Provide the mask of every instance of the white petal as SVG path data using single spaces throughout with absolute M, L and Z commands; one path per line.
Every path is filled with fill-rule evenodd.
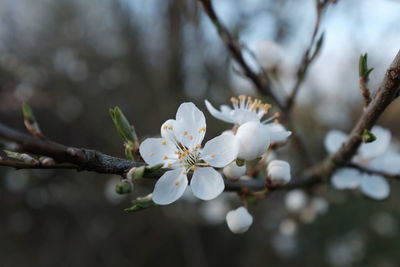
M 252 160 L 260 156 L 265 153 L 268 148 L 270 143 L 270 139 L 269 135 L 268 130 L 265 126 L 259 122 L 251 121 L 253 122 L 248 122 L 244 124 L 239 127 L 235 136 L 239 143 L 239 149 L 238 158 L 248 160 Z
M 161 136 L 164 138 L 173 139 L 171 140 L 176 140 L 173 129 L 174 129 L 175 125 L 175 120 L 171 119 L 169 119 L 162 124 L 161 129 Z
M 270 142 L 279 142 L 277 143 L 285 142 L 287 139 L 292 133 L 291 131 L 286 131 L 285 127 L 282 124 L 278 123 L 267 123 L 269 124 L 265 124 L 269 132 L 270 136 Z
M 324 143 L 325 147 L 329 154 L 332 154 L 338 151 L 342 145 L 347 139 L 348 137 L 348 135 L 341 131 L 337 130 L 332 130 L 328 132 L 328 133 L 325 137 Z
M 387 151 L 390 144 L 391 138 L 391 132 L 388 130 L 382 127 L 378 126 L 374 126 L 371 130 L 372 133 L 376 136 L 376 140 L 374 142 L 370 143 L 364 143 L 360 146 L 359 151 L 360 154 L 365 158 L 370 159 L 383 154 Z
M 226 221 L 229 228 L 232 232 L 237 234 L 246 232 L 252 224 L 253 222 L 253 218 L 252 216 L 245 207 L 239 207 L 238 209 L 234 210 L 228 212 L 226 216 Z
M 142 142 L 139 148 L 139 151 L 142 157 L 147 164 L 152 165 L 163 163 L 167 166 L 169 164 L 175 163 L 177 160 L 177 155 L 173 153 L 176 151 L 174 146 L 172 142 L 168 139 L 162 138 L 148 138 Z
M 212 105 L 208 100 L 205 100 L 205 104 L 208 110 L 212 116 L 218 119 L 229 123 L 233 123 L 234 122 L 232 117 L 231 117 L 229 112 L 232 110 L 227 106 L 225 105 L 221 106 L 221 111 L 219 111 L 215 108 Z
M 239 144 L 233 134 L 226 133 L 228 134 L 223 134 L 216 137 L 212 139 L 206 143 L 202 152 L 201 157 L 205 162 L 208 162 L 211 166 L 218 167 L 224 167 L 230 163 L 237 158 L 238 153 L 239 149 Z
M 231 115 L 233 118 L 235 123 L 241 125 L 247 122 L 254 121 L 260 122 L 260 119 L 256 112 L 248 110 L 242 109 L 231 110 Z
M 335 188 L 340 190 L 345 189 L 354 189 L 360 186 L 362 175 L 360 172 L 354 169 L 348 168 L 342 168 L 337 171 L 332 175 L 331 182 L 332 184 Z
M 186 175 L 185 169 L 182 168 L 178 169 L 165 172 L 160 178 L 155 185 L 153 193 L 153 201 L 157 204 L 162 205 L 166 205 L 171 203 L 175 201 L 181 197 L 185 191 L 188 184 L 188 181 Z
M 361 184 L 361 190 L 363 194 L 369 197 L 377 200 L 381 200 L 386 198 L 389 196 L 390 192 L 390 188 L 389 184 L 386 179 L 380 176 L 376 175 L 369 175 L 365 174 L 362 179 Z
M 382 171 L 387 173 L 396 174 L 400 174 L 400 154 L 390 151 L 384 154 L 373 159 L 369 161 L 368 167 L 373 168 L 371 169 Z
M 238 179 L 244 175 L 245 175 L 246 171 L 246 165 L 240 166 L 237 165 L 235 161 L 233 161 L 228 165 L 223 168 L 223 173 L 227 178 L 234 179 Z
M 181 104 L 177 111 L 175 124 L 174 131 L 175 136 L 179 142 L 188 148 L 192 148 L 201 143 L 204 137 L 206 130 L 206 123 L 204 115 L 194 104 L 190 102 L 185 103 Z
M 222 193 L 225 187 L 223 179 L 220 173 L 214 169 L 210 167 L 198 167 L 194 172 L 190 184 L 193 194 L 197 197 L 203 200 L 210 200 L 216 197 Z

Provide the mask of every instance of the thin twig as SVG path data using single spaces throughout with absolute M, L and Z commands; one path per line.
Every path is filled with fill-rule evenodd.
M 323 12 L 330 2 L 329 1 L 321 2 L 316 0 L 316 7 L 317 15 L 315 24 L 311 39 L 309 44 L 302 57 L 297 73 L 297 79 L 293 87 L 290 92 L 292 92 L 287 99 L 285 108 L 288 113 L 290 113 L 293 107 L 296 98 L 300 88 L 306 76 L 307 71 L 309 67 L 313 62 L 317 56 L 319 52 L 320 47 L 316 46 L 316 39 L 318 31 L 320 26 L 321 18 Z M 312 48 L 315 47 L 315 51 L 311 54 Z M 319 40 L 322 41 L 322 39 Z

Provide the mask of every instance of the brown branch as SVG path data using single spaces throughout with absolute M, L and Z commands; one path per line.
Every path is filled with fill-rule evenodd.
M 240 45 L 232 36 L 228 30 L 220 21 L 213 7 L 211 0 L 198 0 L 202 6 L 205 12 L 208 16 L 217 29 L 219 35 L 222 40 L 230 53 L 233 59 L 240 65 L 243 70 L 244 74 L 248 79 L 252 81 L 257 90 L 262 94 L 270 97 L 276 104 L 280 110 L 284 110 L 285 106 L 275 93 L 272 90 L 267 79 L 261 75 L 254 72 L 251 68 L 246 62 L 243 56 L 242 50 Z

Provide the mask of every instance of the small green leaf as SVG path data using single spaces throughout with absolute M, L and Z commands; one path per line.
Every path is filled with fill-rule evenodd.
M 35 117 L 31 108 L 28 104 L 24 103 L 22 105 L 22 110 L 24 119 L 28 121 L 28 122 L 32 124 L 36 122 L 36 121 Z
M 366 129 L 365 129 L 362 136 L 362 141 L 365 143 L 370 143 L 375 141 L 376 140 L 376 136 L 370 131 Z
M 373 68 L 368 68 L 368 54 L 366 53 L 367 54 L 360 55 L 359 62 L 359 77 L 363 77 L 366 82 L 369 80 L 369 74 L 375 69 Z
M 132 206 L 123 210 L 126 212 L 134 212 L 149 208 L 157 205 L 152 201 L 152 194 L 150 194 L 144 197 L 138 197 L 136 200 L 132 201 Z
M 109 109 L 109 111 L 115 126 L 117 130 L 123 139 L 127 142 L 135 142 L 137 138 L 135 138 L 134 130 L 133 128 L 119 107 L 115 107 L 114 109 Z

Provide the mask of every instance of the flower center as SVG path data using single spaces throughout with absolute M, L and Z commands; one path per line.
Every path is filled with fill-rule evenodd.
M 249 96 L 241 95 L 237 97 L 238 98 L 233 97 L 229 100 L 231 101 L 234 108 L 235 109 L 242 109 L 249 110 L 254 112 L 258 112 L 261 111 L 265 113 L 267 113 L 271 106 L 270 104 L 264 104 L 261 100 L 257 99 L 253 99 Z

